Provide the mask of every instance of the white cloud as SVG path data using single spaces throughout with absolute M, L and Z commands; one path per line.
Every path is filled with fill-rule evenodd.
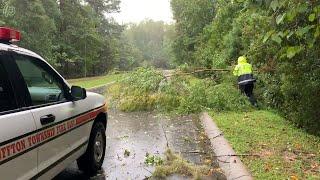
M 122 23 L 127 23 L 132 22 L 136 23 L 148 18 L 148 19 L 152 19 L 157 21 L 160 20 L 167 22 L 172 22 L 172 13 L 170 5 L 170 0 L 122 0 L 121 5 L 121 12 L 118 14 L 112 14 L 111 16 L 115 18 L 117 22 Z

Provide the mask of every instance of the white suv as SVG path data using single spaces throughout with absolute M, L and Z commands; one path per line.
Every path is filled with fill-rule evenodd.
M 38 55 L 30 51 L 11 44 L 10 42 L 16 40 L 20 40 L 20 33 L 12 29 L 0 27 L 0 169 L 1 179 L 11 180 L 16 179 L 51 179 L 71 163 L 77 160 L 79 169 L 89 174 L 95 174 L 101 167 L 104 159 L 106 142 L 105 131 L 107 123 L 107 107 L 103 96 L 93 93 L 87 93 L 85 89 L 76 86 L 70 87 L 66 81 L 44 60 Z

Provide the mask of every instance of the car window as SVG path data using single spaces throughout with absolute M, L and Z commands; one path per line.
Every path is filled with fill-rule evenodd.
M 3 112 L 16 109 L 17 108 L 17 104 L 15 99 L 14 96 L 13 90 L 11 84 L 9 80 L 6 72 L 3 65 L 2 65 L 0 61 L 0 112 Z
M 65 95 L 63 89 L 63 84 L 58 81 L 55 74 L 50 70 L 51 68 L 40 60 L 31 57 L 20 55 L 16 55 L 15 60 L 20 71 L 26 83 L 31 97 L 32 103 L 33 106 L 42 105 L 66 100 L 65 99 Z

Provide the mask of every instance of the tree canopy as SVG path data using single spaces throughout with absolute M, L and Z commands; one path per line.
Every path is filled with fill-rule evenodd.
M 123 28 L 112 19 L 106 18 L 105 13 L 110 13 L 119 11 L 119 5 L 120 1 L 116 0 L 61 0 L 57 1 L 53 0 L 36 0 L 32 1 L 22 0 L 1 0 L 2 14 L 0 17 L 0 25 L 12 27 L 22 32 L 22 40 L 18 45 L 37 52 L 53 65 L 66 77 L 78 77 L 99 75 L 106 72 L 115 66 L 116 51 L 115 47 L 120 38 Z
M 140 51 L 143 59 L 140 60 L 141 65 L 153 66 L 158 68 L 162 68 L 166 69 L 170 67 L 171 63 L 173 60 L 172 50 L 171 49 L 172 45 L 172 41 L 175 35 L 174 30 L 174 26 L 166 24 L 161 21 L 146 20 L 138 24 L 129 24 L 127 29 L 124 31 L 124 35 L 127 40 L 136 48 Z
M 172 0 L 172 8 L 174 12 L 174 17 L 177 23 L 176 28 L 177 38 L 175 42 L 175 55 L 180 63 L 186 62 L 192 66 L 215 67 L 227 67 L 235 64 L 238 57 L 245 54 L 258 71 L 256 75 L 258 79 L 258 88 L 257 92 L 261 100 L 267 105 L 278 109 L 286 116 L 299 126 L 304 127 L 314 132 L 320 128 L 319 118 L 320 86 L 320 37 L 320 1 L 314 0 L 303 1 L 299 0 L 218 0 L 214 1 L 208 0 L 198 0 L 191 3 L 186 0 Z

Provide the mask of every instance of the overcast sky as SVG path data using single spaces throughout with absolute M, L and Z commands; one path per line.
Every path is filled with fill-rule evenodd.
M 157 21 L 161 20 L 169 23 L 173 21 L 172 18 L 172 12 L 170 6 L 170 0 L 121 0 L 121 12 L 118 14 L 114 14 L 112 15 L 119 24 L 132 22 L 135 23 L 139 22 L 147 18 L 152 19 Z

